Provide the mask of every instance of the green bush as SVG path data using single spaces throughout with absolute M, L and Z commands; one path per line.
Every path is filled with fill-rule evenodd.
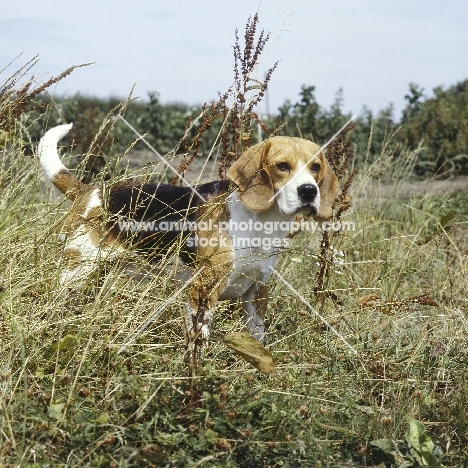
M 418 85 L 411 83 L 406 105 L 401 121 L 395 119 L 392 105 L 376 113 L 365 107 L 357 118 L 352 136 L 358 156 L 354 164 L 359 168 L 366 161 L 371 162 L 377 160 L 394 133 L 393 144 L 402 148 L 406 146 L 411 150 L 419 149 L 415 170 L 415 175 L 442 174 L 468 174 L 468 79 L 444 90 L 440 87 L 434 89 L 434 97 L 425 97 L 423 91 Z M 106 156 L 113 152 L 122 151 L 136 140 L 135 133 L 123 124 L 115 125 L 106 137 L 94 143 L 94 138 L 107 115 L 120 104 L 117 97 L 101 98 L 77 95 L 70 97 L 56 97 L 51 107 L 49 98 L 43 95 L 37 97 L 38 110 L 29 116 L 32 127 L 32 140 L 37 141 L 45 130 L 43 120 L 38 120 L 38 115 L 49 105 L 47 128 L 63 122 L 75 122 L 72 134 L 75 154 L 92 156 L 86 170 L 97 172 L 103 168 Z M 124 116 L 160 153 L 165 154 L 174 149 L 184 136 L 189 119 L 194 123 L 187 136 L 193 137 L 201 124 L 195 120 L 202 110 L 202 106 L 190 105 L 179 102 L 163 104 L 157 92 L 149 92 L 147 100 L 130 100 Z M 321 106 L 315 98 L 315 86 L 302 85 L 297 103 L 287 100 L 278 110 L 278 115 L 265 116 L 264 120 L 272 132 L 280 117 L 281 127 L 277 133 L 290 136 L 301 136 L 323 144 L 350 119 L 351 114 L 343 111 L 343 91 L 338 89 L 334 103 L 328 108 Z M 210 149 L 217 138 L 223 119 L 217 118 L 202 136 L 202 148 Z M 139 142 L 135 148 L 145 149 L 144 143 Z M 184 145 L 180 145 L 179 152 L 184 152 Z
M 417 173 L 424 175 L 430 173 L 441 174 L 448 171 L 455 173 L 468 174 L 468 79 L 446 89 L 439 87 L 435 88 L 433 97 L 424 99 L 423 90 L 414 84 L 410 84 L 410 94 L 406 96 L 408 103 L 403 116 L 400 137 L 408 142 L 409 146 L 415 148 L 421 140 L 425 149 L 421 153 L 416 169 Z

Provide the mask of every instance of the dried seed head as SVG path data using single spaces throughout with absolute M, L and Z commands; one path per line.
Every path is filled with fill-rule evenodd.
M 369 453 L 369 448 L 365 445 L 359 445 L 357 449 L 358 453 L 361 455 L 365 455 Z
M 115 443 L 116 437 L 110 434 L 107 434 L 104 438 L 102 442 L 102 445 L 107 446 L 112 445 Z
M 234 409 L 231 409 L 227 411 L 226 414 L 229 419 L 234 419 L 238 416 L 238 412 Z
M 188 426 L 188 430 L 190 434 L 195 434 L 199 429 L 197 425 L 192 424 Z
M 242 429 L 239 433 L 240 437 L 245 440 L 251 437 L 252 433 L 250 430 L 246 429 Z
M 38 429 L 41 431 L 45 431 L 49 429 L 49 424 L 46 422 L 44 421 L 39 424 Z
M 163 405 L 166 405 L 170 403 L 171 402 L 171 398 L 169 396 L 165 395 L 163 395 L 160 400 Z
M 89 396 L 91 392 L 90 391 L 89 389 L 85 387 L 81 387 L 78 392 L 78 395 L 81 397 L 85 398 Z
M 71 381 L 71 376 L 68 374 L 62 377 L 60 381 L 62 386 L 67 386 Z
M 321 406 L 319 409 L 319 412 L 322 414 L 329 414 L 330 410 L 329 408 L 325 406 Z
M 230 442 L 226 439 L 222 438 L 218 438 L 216 442 L 216 446 L 220 449 L 224 451 L 230 451 L 232 450 L 232 446 Z
M 155 444 L 156 445 L 150 445 L 144 446 L 139 449 L 140 454 L 143 456 L 150 456 L 160 451 L 160 449 L 159 445 Z
M 226 384 L 221 384 L 219 388 L 219 394 L 221 401 L 226 401 L 229 393 L 229 386 Z

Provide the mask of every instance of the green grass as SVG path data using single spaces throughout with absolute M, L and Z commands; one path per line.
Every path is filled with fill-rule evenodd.
M 68 208 L 43 181 L 35 159 L 23 153 L 21 130 L 10 135 L 6 150 L 0 155 L 0 375 L 0 466 L 178 466 L 231 467 L 376 466 L 387 459 L 370 441 L 386 438 L 394 441 L 409 466 L 418 466 L 404 439 L 409 416 L 423 422 L 430 437 L 440 447 L 444 466 L 461 466 L 468 456 L 467 253 L 467 192 L 449 193 L 435 197 L 429 190 L 410 195 L 406 193 L 412 158 L 407 152 L 396 160 L 390 151 L 362 170 L 353 184 L 355 203 L 345 218 L 356 222 L 357 230 L 331 239 L 335 250 L 344 252 L 344 264 L 336 263 L 326 285 L 329 296 L 314 297 L 320 236 L 303 233 L 295 238 L 289 253 L 281 256 L 278 269 L 357 350 L 356 356 L 275 277 L 270 284 L 268 345 L 278 365 L 273 375 L 262 375 L 228 349 L 219 339 L 224 333 L 242 328 L 241 313 L 221 302 L 212 327 L 213 333 L 192 395 L 188 390 L 183 331 L 184 295 L 179 296 L 137 340 L 118 352 L 127 340 L 176 289 L 167 273 L 141 281 L 124 276 L 116 264 L 102 264 L 101 274 L 91 277 L 87 285 L 79 290 L 62 290 L 58 284 L 60 242 L 55 228 Z M 438 307 L 406 300 L 426 294 Z M 374 293 L 373 302 L 362 298 Z

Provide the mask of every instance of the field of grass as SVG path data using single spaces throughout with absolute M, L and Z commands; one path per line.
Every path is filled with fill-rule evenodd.
M 212 327 L 213 334 L 191 392 L 184 363 L 184 295 L 177 296 L 133 344 L 126 341 L 177 289 L 167 272 L 139 280 L 123 274 L 118 261 L 104 264 L 82 289 L 64 289 L 58 284 L 61 245 L 57 227 L 69 204 L 44 181 L 36 157 L 25 155 L 23 144 L 27 137 L 20 128 L 10 133 L 0 160 L 0 466 L 87 466 L 274 467 L 416 466 L 438 463 L 448 466 L 466 466 L 468 455 L 468 273 L 468 180 L 409 182 L 414 154 L 404 152 L 397 159 L 391 150 L 361 169 L 352 186 L 354 204 L 344 218 L 356 222 L 356 231 L 334 236 L 329 254 L 332 267 L 322 294 L 314 294 L 321 234 L 300 233 L 289 250 L 280 256 L 278 270 L 357 351 L 355 355 L 324 323 L 275 277 L 270 284 L 267 345 L 278 365 L 274 374 L 262 375 L 225 346 L 221 339 L 226 332 L 243 329 L 238 304 L 220 303 Z M 422 422 L 427 434 L 417 433 L 407 430 L 412 419 Z

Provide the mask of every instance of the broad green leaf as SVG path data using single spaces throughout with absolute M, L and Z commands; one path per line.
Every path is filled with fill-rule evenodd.
M 211 429 L 207 429 L 204 435 L 204 438 L 209 442 L 214 443 L 216 442 L 219 434 Z
M 62 418 L 62 411 L 66 404 L 62 403 L 57 403 L 59 404 L 54 404 L 49 406 L 48 411 L 48 415 L 52 418 L 59 420 Z
M 410 446 L 413 455 L 421 466 L 441 466 L 440 461 L 433 456 L 434 444 L 429 436 L 425 432 L 425 428 L 422 423 L 414 419 L 408 418 L 409 427 L 405 435 L 406 440 Z
M 78 345 L 79 344 L 79 340 L 76 336 L 69 334 L 60 339 L 58 343 L 58 349 L 62 351 L 67 350 L 75 349 Z
M 394 446 L 393 442 L 389 439 L 378 439 L 370 442 L 370 445 L 378 448 L 384 453 L 386 457 L 391 463 L 395 463 L 396 460 L 395 455 L 393 452 L 394 450 Z
M 80 339 L 74 335 L 68 334 L 64 336 L 59 340 L 50 346 L 50 351 L 56 353 L 57 351 L 58 350 L 63 351 L 67 351 L 76 349 L 79 345 Z
M 264 373 L 270 373 L 275 370 L 275 366 L 272 355 L 260 342 L 256 340 L 246 331 L 228 334 L 224 338 L 224 342 L 229 348 L 233 350 L 245 360 L 251 364 L 260 371 Z
M 109 418 L 109 417 L 108 413 L 104 412 L 100 414 L 95 418 L 95 422 L 100 424 L 104 424 L 108 422 Z

